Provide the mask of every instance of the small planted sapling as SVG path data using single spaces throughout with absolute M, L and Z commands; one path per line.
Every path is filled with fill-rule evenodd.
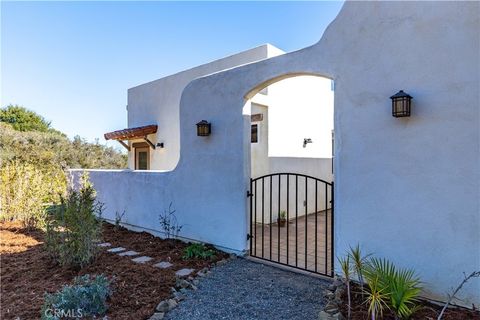
M 126 212 L 124 209 L 122 213 L 119 213 L 117 210 L 115 213 L 115 224 L 114 228 L 116 232 L 119 228 L 123 220 L 123 218 Z
M 388 296 L 384 291 L 385 291 L 380 282 L 379 277 L 380 276 L 376 275 L 372 278 L 368 279 L 368 291 L 367 298 L 368 310 L 371 320 L 381 319 L 383 314 L 384 309 L 388 308 L 387 302 Z
M 473 271 L 472 273 L 467 276 L 464 272 L 464 278 L 462 281 L 453 292 L 452 294 L 448 294 L 448 299 L 446 303 L 442 309 L 441 312 L 438 317 L 437 320 L 441 320 L 445 312 L 449 305 L 456 296 L 456 295 L 469 280 L 475 278 L 480 278 L 480 271 Z
M 159 221 L 160 227 L 165 235 L 167 239 L 177 238 L 179 233 L 181 230 L 183 226 L 178 223 L 175 213 L 176 211 L 172 209 L 172 203 L 170 203 L 168 210 L 169 211 L 166 210 L 162 213 L 159 214 Z
M 103 211 L 103 204 L 96 200 L 96 192 L 88 178 L 88 173 L 81 176 L 81 184 L 78 190 L 71 188 L 66 196 L 60 196 L 60 203 L 50 207 L 46 221 L 46 249 L 61 265 L 79 269 L 85 267 L 95 259 L 98 249 L 96 245 L 101 240 L 101 215 Z
M 348 254 L 353 264 L 354 271 L 358 278 L 362 292 L 362 296 L 363 295 L 364 283 L 363 271 L 365 263 L 367 259 L 371 254 L 366 254 L 368 255 L 363 256 L 359 244 L 357 244 L 354 248 L 350 247 L 350 251 L 349 254 Z

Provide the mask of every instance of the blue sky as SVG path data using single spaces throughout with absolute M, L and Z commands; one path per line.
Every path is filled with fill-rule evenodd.
M 339 12 L 343 2 L 120 2 L 1 2 L 1 107 L 11 104 L 22 105 L 39 113 L 52 122 L 53 126 L 72 137 L 77 134 L 91 141 L 97 138 L 104 144 L 103 133 L 127 127 L 126 101 L 128 88 L 247 49 L 266 43 L 270 43 L 288 52 L 300 49 L 318 41 L 326 28 Z

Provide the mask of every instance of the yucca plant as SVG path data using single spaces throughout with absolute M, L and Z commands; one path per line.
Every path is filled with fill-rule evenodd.
M 368 255 L 363 256 L 359 244 L 357 244 L 354 248 L 350 247 L 350 251 L 349 254 L 348 254 L 352 262 L 354 269 L 354 271 L 358 278 L 362 291 L 362 295 L 363 295 L 364 283 L 363 271 L 365 263 L 367 259 L 371 254 L 366 254 Z
M 419 279 L 415 274 L 413 270 L 407 269 L 397 269 L 391 262 L 386 259 L 370 258 L 365 268 L 364 274 L 370 286 L 371 281 L 377 282 L 378 287 L 388 298 L 388 303 L 389 307 L 395 315 L 395 319 L 408 319 L 418 308 L 416 304 L 421 288 Z
M 378 317 L 382 317 L 384 309 L 389 307 L 387 306 L 388 295 L 385 292 L 385 290 L 380 283 L 379 275 L 377 275 L 372 278 L 368 278 L 368 285 L 367 298 L 366 302 L 368 305 L 368 311 L 372 320 L 374 320 Z
M 350 255 L 347 255 L 346 257 L 338 259 L 345 279 L 347 289 L 347 293 L 348 305 L 347 304 L 348 310 L 348 319 L 352 318 L 351 317 L 351 293 L 350 286 L 351 272 L 351 268 Z

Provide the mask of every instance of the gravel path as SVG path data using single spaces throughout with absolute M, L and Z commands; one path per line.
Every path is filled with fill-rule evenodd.
M 323 291 L 331 283 L 325 280 L 294 273 L 238 258 L 230 261 L 223 265 L 215 267 L 211 273 L 201 279 L 196 291 L 188 290 L 186 301 L 180 302 L 178 307 L 166 314 L 165 319 L 186 320 L 200 319 L 204 320 L 215 319 L 279 319 L 298 320 L 318 319 L 318 314 L 324 304 Z

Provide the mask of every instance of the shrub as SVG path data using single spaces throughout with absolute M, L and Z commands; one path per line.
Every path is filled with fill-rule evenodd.
M 364 275 L 368 282 L 371 290 L 373 282 L 378 289 L 378 292 L 385 294 L 388 301 L 389 308 L 393 311 L 397 319 L 408 319 L 417 309 L 416 303 L 421 290 L 419 278 L 415 276 L 414 271 L 407 269 L 397 269 L 391 262 L 386 259 L 370 258 L 365 268 Z M 370 289 L 370 295 L 372 294 Z
M 92 279 L 88 274 L 80 277 L 75 277 L 73 285 L 69 285 L 63 286 L 61 290 L 53 294 L 46 294 L 44 303 L 42 307 L 41 319 L 54 320 L 64 318 L 82 318 L 100 316 L 106 313 L 108 307 L 106 301 L 111 293 L 109 286 L 109 280 L 101 274 Z
M 101 144 L 97 141 L 90 143 L 78 136 L 71 140 L 66 136 L 51 129 L 46 132 L 36 131 L 18 131 L 13 128 L 11 124 L 0 121 L 0 166 L 5 163 L 13 160 L 32 164 L 41 169 L 49 169 L 50 167 L 69 168 L 127 168 L 127 156 L 125 153 Z
M 70 189 L 66 197 L 61 197 L 60 204 L 53 206 L 49 211 L 46 227 L 46 248 L 61 265 L 77 268 L 82 268 L 93 260 L 97 252 L 96 244 L 100 241 L 101 225 L 100 217 L 104 206 L 96 200 L 94 188 L 88 180 L 88 175 L 84 174 L 81 178 L 81 185 L 79 190 Z
M 4 221 L 19 220 L 25 228 L 44 227 L 45 217 L 45 207 L 50 203 L 58 201 L 59 195 L 65 192 L 66 186 L 66 180 L 64 172 L 58 167 L 53 167 L 42 169 L 28 163 L 22 163 L 18 161 L 9 161 L 0 168 L 0 220 Z
M 184 252 L 183 259 L 187 260 L 192 259 L 201 259 L 205 260 L 214 258 L 215 254 L 214 250 L 210 249 L 207 248 L 204 244 L 198 243 L 193 243 L 191 244 L 185 248 Z

